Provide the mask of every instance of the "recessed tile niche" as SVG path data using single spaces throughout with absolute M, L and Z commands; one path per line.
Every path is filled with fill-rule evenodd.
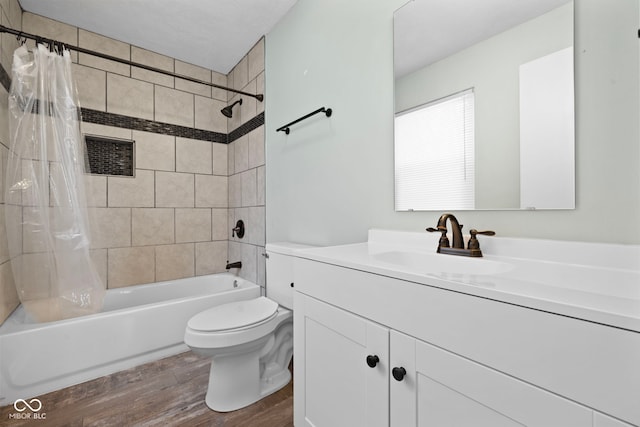
M 134 140 L 128 140 L 102 137 L 90 135 L 85 135 L 86 147 L 86 171 L 91 174 L 118 176 L 134 176 L 135 164 L 134 151 Z

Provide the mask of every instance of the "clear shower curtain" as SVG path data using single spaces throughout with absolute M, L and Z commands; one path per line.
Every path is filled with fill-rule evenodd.
M 70 51 L 53 52 L 42 44 L 30 51 L 23 45 L 14 52 L 12 71 L 12 81 L 9 97 L 9 124 L 11 141 L 6 174 L 5 197 L 5 219 L 13 274 L 19 297 L 28 314 L 36 321 L 42 322 L 69 318 L 100 311 L 105 290 L 91 260 L 87 206 L 84 187 L 85 147 L 79 129 L 80 111 L 71 74 Z

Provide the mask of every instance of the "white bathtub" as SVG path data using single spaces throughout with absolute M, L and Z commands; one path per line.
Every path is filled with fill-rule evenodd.
M 43 323 L 31 323 L 20 305 L 0 328 L 0 406 L 11 404 L 17 399 L 26 399 L 188 350 L 183 340 L 186 324 L 190 317 L 207 308 L 228 302 L 254 298 L 260 295 L 259 286 L 233 275 L 225 273 L 107 290 L 103 311 L 97 314 L 59 321 Z

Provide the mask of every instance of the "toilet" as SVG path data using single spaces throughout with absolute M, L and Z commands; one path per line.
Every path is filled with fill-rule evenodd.
M 194 352 L 211 358 L 210 377 L 205 401 L 208 407 L 218 412 L 228 412 L 245 407 L 277 391 L 289 383 L 291 374 L 288 368 L 293 352 L 293 256 L 296 251 L 310 246 L 286 242 L 266 244 L 266 274 L 267 280 L 266 295 L 254 299 L 229 303 L 210 308 L 195 315 L 188 321 L 183 342 Z

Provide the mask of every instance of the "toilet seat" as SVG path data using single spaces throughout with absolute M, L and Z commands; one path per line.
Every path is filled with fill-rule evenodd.
M 242 329 L 255 326 L 261 323 L 266 322 L 276 316 L 278 308 L 277 303 L 265 297 L 259 297 L 251 300 L 239 301 L 220 305 L 206 310 L 197 314 L 189 320 L 187 325 L 191 330 L 201 332 L 222 332 Z

